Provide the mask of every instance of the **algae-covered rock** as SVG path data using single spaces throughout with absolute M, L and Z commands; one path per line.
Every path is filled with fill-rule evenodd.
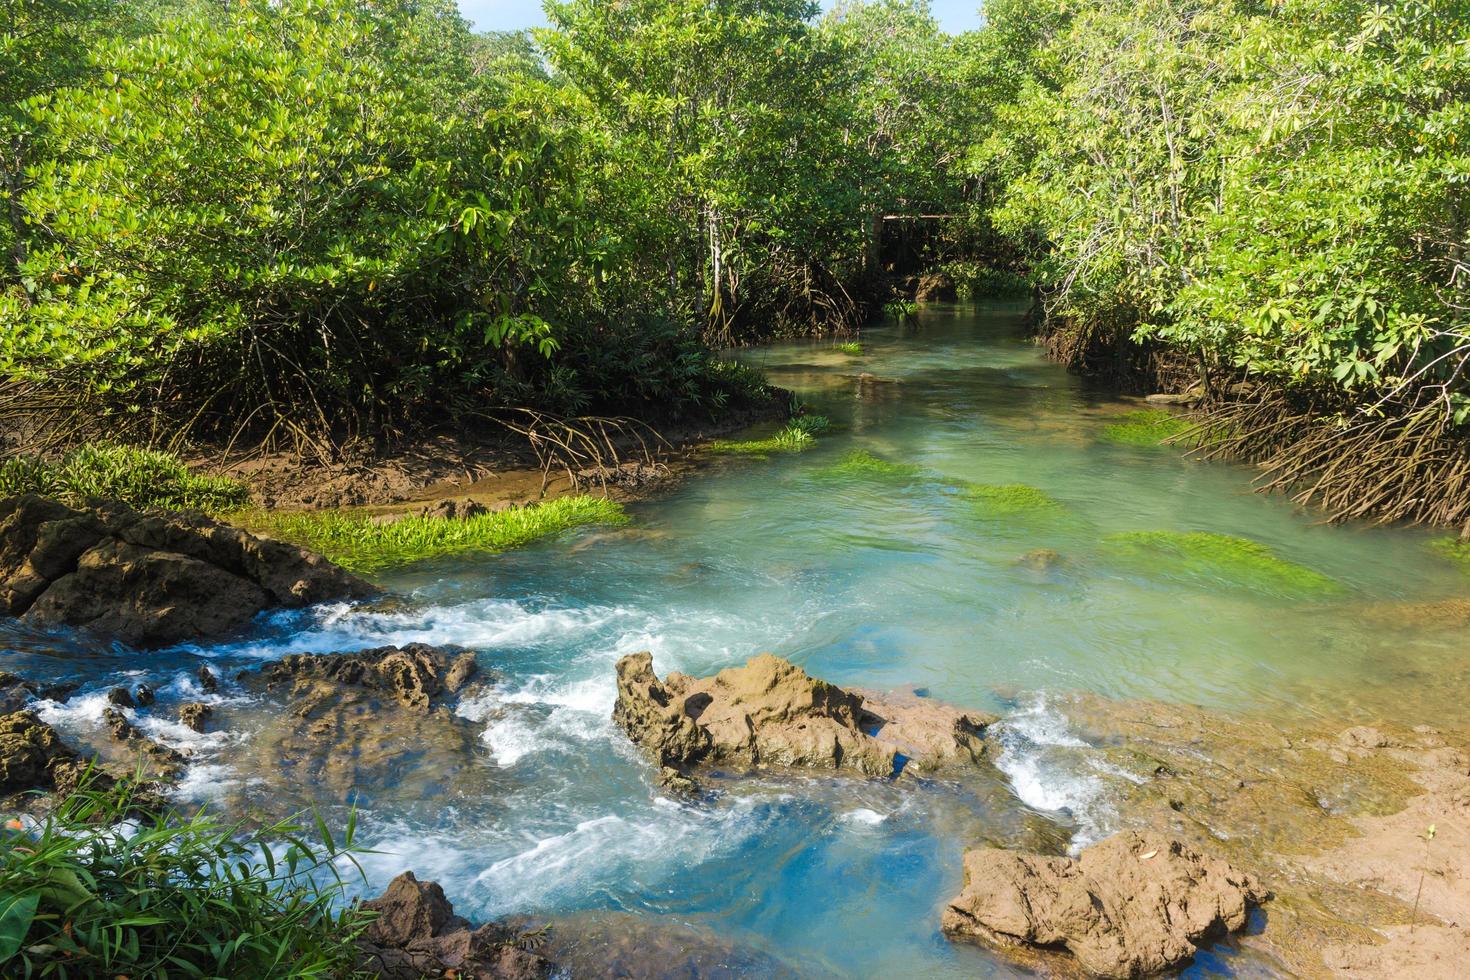
M 1219 860 L 1201 855 L 1182 842 L 1158 834 L 1125 832 L 1083 850 L 1077 859 L 1024 854 L 988 847 L 969 850 L 964 857 L 964 891 L 945 908 L 941 925 L 948 936 L 1006 949 L 1067 950 L 1090 975 L 1129 978 L 1158 973 L 1191 960 L 1202 941 L 1245 927 L 1249 908 L 1268 896 L 1256 877 Z
M 1102 430 L 1102 438 L 1113 443 L 1134 446 L 1158 446 L 1188 433 L 1193 426 L 1188 420 L 1170 412 L 1159 409 L 1146 409 L 1124 414 Z
M 973 514 L 987 520 L 1054 520 L 1066 515 L 1065 506 L 1039 488 L 1023 484 L 985 484 L 969 483 L 962 486 L 960 496 L 968 505 Z
M 835 463 L 816 469 L 813 475 L 819 479 L 831 481 L 909 481 L 922 477 L 924 470 L 916 464 L 896 463 L 879 457 L 865 450 L 852 450 Z
M 1175 578 L 1194 579 L 1213 586 L 1221 584 L 1277 594 L 1296 595 L 1324 595 L 1343 591 L 1343 586 L 1335 580 L 1313 569 L 1282 558 L 1266 546 L 1248 539 L 1207 532 L 1140 531 L 1111 535 L 1103 540 L 1104 553 L 1113 560 L 1142 570 Z
M 728 668 L 711 677 L 696 679 L 676 672 L 661 681 L 653 671 L 651 653 L 627 655 L 617 665 L 618 697 L 612 718 L 631 738 L 651 753 L 659 765 L 679 771 L 702 763 L 742 768 L 779 767 L 853 771 L 871 777 L 892 777 L 908 772 L 927 772 L 952 765 L 974 766 L 986 757 L 984 733 L 993 718 L 917 698 L 847 691 L 810 676 L 791 663 L 767 653 L 756 657 L 741 667 Z

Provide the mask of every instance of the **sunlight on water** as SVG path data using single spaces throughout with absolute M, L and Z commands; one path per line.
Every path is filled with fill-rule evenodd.
M 959 855 L 968 842 L 1073 849 L 1109 833 L 1117 820 L 1080 741 L 1046 696 L 1072 690 L 1339 718 L 1460 719 L 1460 619 L 1403 606 L 1460 596 L 1470 583 L 1427 551 L 1428 532 L 1323 526 L 1285 500 L 1250 494 L 1248 469 L 1183 461 L 1175 450 L 1113 444 L 1102 430 L 1131 404 L 1086 389 L 1018 336 L 1018 310 L 925 309 L 917 329 L 868 331 L 863 356 L 841 355 L 823 344 L 784 345 L 744 355 L 837 424 L 811 451 L 761 460 L 723 459 L 661 500 L 635 505 L 630 529 L 584 532 L 516 554 L 428 563 L 394 573 L 387 584 L 412 594 L 413 607 L 387 615 L 330 607 L 276 618 L 260 638 L 202 652 L 226 668 L 303 650 L 324 652 L 417 641 L 472 647 L 503 679 L 488 693 L 458 705 L 460 715 L 490 723 L 483 740 L 483 792 L 405 801 L 383 786 L 363 793 L 371 888 L 406 867 L 441 881 L 460 912 L 476 917 L 624 912 L 717 936 L 756 957 L 755 976 L 1007 976 L 1015 971 L 977 949 L 951 947 L 938 934 L 938 911 L 959 886 Z M 1001 712 L 1001 787 L 904 787 L 847 780 L 720 780 L 713 803 L 672 803 L 652 789 L 650 768 L 612 726 L 613 666 L 621 654 L 651 649 L 658 671 L 710 672 L 769 649 L 834 682 L 872 687 L 919 686 L 936 698 Z M 1209 532 L 1246 537 L 1336 583 L 1334 590 L 1297 592 L 1288 576 L 1252 578 L 1222 566 L 1125 553 L 1113 536 L 1143 531 Z M 88 678 L 90 691 L 121 678 L 117 663 L 17 632 L 6 641 L 29 667 Z M 229 737 L 192 734 L 201 759 L 184 792 L 201 799 L 253 774 L 230 769 Z M 184 652 L 154 659 L 141 672 L 169 699 L 188 698 L 193 659 Z M 920 470 L 865 477 L 823 471 L 858 449 Z M 47 718 L 77 733 L 99 724 L 97 695 L 47 707 Z M 1218 955 L 1193 970 L 1226 973 L 1244 963 Z M 1034 487 L 1041 494 L 974 491 L 974 485 Z M 241 699 L 229 684 L 216 700 Z

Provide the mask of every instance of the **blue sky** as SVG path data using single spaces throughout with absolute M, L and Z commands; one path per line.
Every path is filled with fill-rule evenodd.
M 540 0 L 458 0 L 462 12 L 479 30 L 504 30 L 517 29 L 544 24 Z M 978 8 L 982 0 L 933 0 L 933 11 L 944 29 L 955 32 L 979 26 Z M 830 6 L 830 0 L 823 0 L 823 6 Z

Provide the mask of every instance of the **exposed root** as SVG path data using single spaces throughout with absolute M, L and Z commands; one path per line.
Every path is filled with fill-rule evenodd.
M 667 473 L 667 468 L 658 458 L 671 447 L 663 436 L 646 423 L 630 418 L 579 417 L 565 418 L 525 408 L 508 409 L 489 417 L 508 430 L 522 436 L 535 454 L 542 471 L 541 496 L 545 494 L 552 471 L 563 470 L 574 489 L 581 489 L 587 481 L 595 482 L 605 491 L 610 477 L 618 472 L 625 462 L 634 462 L 656 473 Z

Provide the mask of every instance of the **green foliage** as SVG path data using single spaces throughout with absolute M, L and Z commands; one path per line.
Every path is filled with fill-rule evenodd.
M 1113 535 L 1103 540 L 1105 553 L 1114 560 L 1137 568 L 1144 572 L 1198 581 L 1211 586 L 1222 583 L 1235 587 L 1288 595 L 1310 595 L 1333 594 L 1343 590 L 1340 584 L 1324 574 L 1282 558 L 1260 543 L 1247 539 L 1205 532 L 1142 531 Z
M 83 788 L 62 802 L 47 820 L 27 830 L 11 820 L 0 836 L 0 972 L 13 977 L 328 977 L 349 974 L 358 955 L 352 941 L 367 923 L 366 914 L 344 901 L 341 865 L 352 861 L 355 818 L 337 839 L 318 817 L 314 827 L 293 820 L 255 828 L 221 824 L 203 810 L 190 816 L 171 812 L 128 827 L 128 799 Z
M 853 356 L 859 356 L 863 354 L 865 350 L 863 344 L 859 342 L 840 342 L 833 345 L 833 349 L 837 352 Z
M 1156 446 L 1161 445 L 1190 431 L 1194 427 L 1188 420 L 1167 411 L 1155 409 L 1145 409 L 1126 413 L 1102 429 L 1102 437 L 1111 442 L 1136 446 Z
M 997 267 L 973 260 L 957 260 L 944 263 L 943 270 L 955 283 L 957 292 L 962 299 L 1024 299 L 1031 293 L 1031 283 L 1027 277 L 1013 270 Z
M 897 463 L 884 459 L 864 450 L 853 450 L 845 455 L 837 462 L 816 470 L 813 475 L 819 479 L 838 481 L 862 480 L 906 481 L 922 477 L 924 469 L 916 464 Z
M 197 509 L 218 514 L 247 504 L 250 492 L 243 484 L 228 478 L 193 473 L 178 457 L 159 451 L 103 444 L 85 444 L 52 461 L 28 456 L 13 457 L 0 464 L 0 496 L 32 493 L 56 498 L 75 505 L 91 498 L 113 498 L 138 508 Z
M 366 572 L 442 556 L 474 552 L 501 552 L 526 546 L 536 540 L 586 525 L 625 525 L 629 520 L 621 505 L 606 498 L 587 494 L 558 498 L 538 504 L 460 518 L 408 516 L 386 523 L 376 523 L 370 515 L 343 511 L 282 512 L 245 517 L 245 524 L 318 552 L 347 569 Z
M 961 496 L 970 506 L 973 513 L 986 519 L 1041 518 L 1061 516 L 1066 510 L 1058 501 L 1038 488 L 1021 484 L 1009 484 L 997 485 L 967 483 L 962 486 Z
M 797 452 L 810 447 L 818 435 L 830 428 L 830 420 L 823 416 L 815 415 L 801 415 L 789 421 L 771 435 L 760 439 L 742 440 L 717 440 L 706 446 L 707 452 L 718 454 L 763 456 L 773 453 Z
M 885 303 L 883 309 L 885 316 L 896 321 L 901 322 L 917 317 L 918 306 L 915 302 L 904 299 L 895 299 Z
M 1468 574 L 1470 574 L 1470 543 L 1460 538 L 1440 538 L 1429 542 L 1428 546 L 1432 552 L 1445 560 L 1457 565 Z

